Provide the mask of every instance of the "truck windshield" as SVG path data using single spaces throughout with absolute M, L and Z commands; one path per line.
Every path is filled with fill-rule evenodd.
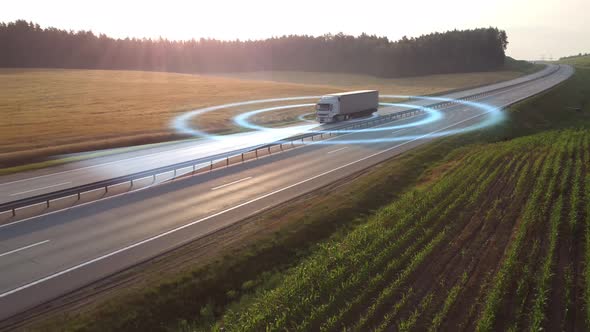
M 319 111 L 330 111 L 331 109 L 331 104 L 317 104 L 316 106 L 316 110 Z

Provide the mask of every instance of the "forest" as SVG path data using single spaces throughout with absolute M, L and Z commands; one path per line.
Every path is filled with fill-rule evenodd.
M 396 77 L 495 70 L 503 66 L 508 42 L 506 32 L 492 27 L 431 34 L 391 41 L 386 37 L 364 34 L 353 36 L 341 33 L 318 36 L 300 35 L 289 35 L 261 40 L 229 41 L 202 38 L 198 40 L 176 41 L 165 39 L 128 38 L 118 39 L 88 31 L 69 31 L 52 27 L 43 28 L 38 24 L 22 20 L 0 24 L 0 67 L 103 69 L 116 69 L 195 73 L 262 71 L 273 70 L 335 72 L 365 74 L 383 77 Z

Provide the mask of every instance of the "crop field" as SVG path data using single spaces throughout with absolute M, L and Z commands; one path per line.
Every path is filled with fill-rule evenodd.
M 331 92 L 336 88 L 307 85 L 282 84 L 169 73 L 125 71 L 36 69 L 0 69 L 0 165 L 3 160 L 25 159 L 37 156 L 43 156 L 113 147 L 165 141 L 179 138 L 170 126 L 170 122 L 176 115 L 192 109 L 231 102 L 274 97 L 316 94 Z M 218 131 L 231 129 L 230 113 L 216 112 L 208 118 L 207 128 Z
M 214 329 L 224 328 L 230 331 L 250 331 L 273 330 L 305 331 L 470 330 L 488 331 L 505 330 L 584 330 L 590 326 L 590 196 L 590 130 L 565 130 L 548 132 L 504 142 L 475 147 L 456 155 L 439 180 L 406 193 L 399 199 L 381 209 L 344 237 L 321 243 L 313 254 L 283 274 L 281 280 L 230 306 Z
M 241 101 L 278 97 L 317 95 L 353 89 L 350 80 L 354 81 L 354 87 L 374 87 L 372 82 L 380 79 L 359 75 L 341 75 L 348 80 L 342 80 L 338 74 L 305 73 L 296 83 L 262 81 L 209 76 L 152 72 L 126 71 L 40 69 L 0 69 L 0 167 L 41 160 L 45 157 L 69 153 L 174 140 L 181 138 L 170 126 L 170 121 L 177 115 L 190 110 L 203 107 Z M 449 75 L 446 79 L 438 81 L 436 91 L 440 91 L 494 82 L 519 76 L 518 72 L 485 73 Z M 196 119 L 195 124 L 207 131 L 218 133 L 229 133 L 237 130 L 230 119 L 235 113 L 257 108 L 249 105 L 249 108 L 228 109 L 211 112 Z M 256 122 L 271 125 L 283 125 L 294 121 L 296 115 L 312 111 L 312 109 L 301 108 L 253 118 Z M 395 81 L 408 86 L 396 93 L 421 94 L 433 92 L 431 78 L 409 78 Z M 379 86 L 392 92 L 402 85 L 390 85 L 390 81 L 383 81 Z
M 418 95 L 436 94 L 446 91 L 494 83 L 515 78 L 523 74 L 514 70 L 503 70 L 505 71 L 455 74 L 434 75 L 404 78 L 380 78 L 366 75 L 339 73 L 303 72 L 281 71 L 255 72 L 218 74 L 221 76 L 251 80 L 268 81 L 283 83 L 310 84 L 334 86 L 345 88 L 349 90 L 364 89 L 377 89 L 383 94 Z

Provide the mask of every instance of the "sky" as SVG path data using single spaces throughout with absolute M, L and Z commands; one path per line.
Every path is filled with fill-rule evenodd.
M 534 60 L 555 58 L 590 51 L 590 0 L 411 0 L 407 1 L 385 0 L 366 0 L 360 1 L 338 0 L 299 0 L 293 1 L 241 0 L 192 0 L 141 1 L 133 0 L 51 0 L 1 0 L 0 21 L 6 22 L 21 19 L 38 23 L 43 27 L 53 27 L 70 30 L 89 30 L 118 38 L 131 37 L 165 38 L 177 40 L 206 37 L 228 40 L 260 39 L 288 34 L 318 35 L 341 32 L 356 35 L 364 32 L 388 37 L 394 41 L 404 36 L 413 37 L 432 32 L 492 26 L 506 30 L 509 40 L 507 54 L 518 59 Z

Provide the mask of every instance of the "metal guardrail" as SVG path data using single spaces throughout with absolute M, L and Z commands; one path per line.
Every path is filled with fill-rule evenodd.
M 0 204 L 0 213 L 11 211 L 14 218 L 19 209 L 43 203 L 49 208 L 52 201 L 76 195 L 79 202 L 82 194 L 101 189 L 108 193 L 110 187 L 130 183 L 129 191 L 133 190 L 134 181 L 152 178 L 152 185 L 156 183 L 158 175 L 173 172 L 172 177 L 162 182 L 167 182 L 184 176 L 198 174 L 224 167 L 257 159 L 264 156 L 305 145 L 306 141 L 311 142 L 342 134 L 337 131 L 342 130 L 371 127 L 381 124 L 416 115 L 425 112 L 419 108 L 415 108 L 360 121 L 341 125 L 318 131 L 290 137 L 286 139 L 252 148 L 245 149 L 179 163 L 154 169 L 74 187 Z M 507 90 L 537 81 L 553 74 L 560 69 L 559 64 L 556 69 L 548 73 L 530 80 L 472 95 L 466 96 L 457 100 L 468 100 L 480 98 L 503 90 Z M 424 106 L 431 108 L 441 108 L 457 103 L 449 101 L 444 101 Z

